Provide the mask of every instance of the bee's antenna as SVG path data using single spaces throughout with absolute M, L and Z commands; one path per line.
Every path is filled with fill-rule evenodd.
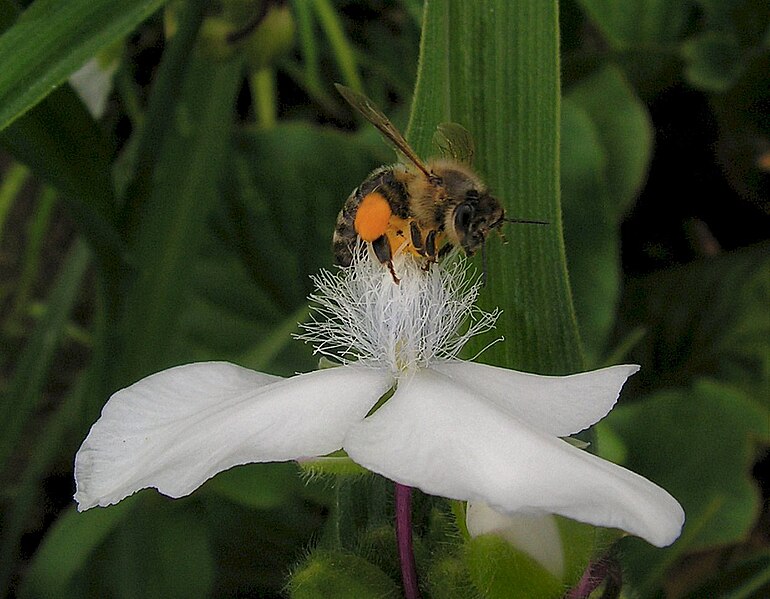
M 502 220 L 509 223 L 524 224 L 549 225 L 550 223 L 547 221 L 520 219 L 502 218 Z

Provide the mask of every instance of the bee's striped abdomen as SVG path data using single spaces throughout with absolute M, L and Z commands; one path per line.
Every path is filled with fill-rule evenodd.
M 356 216 L 363 199 L 372 194 L 378 194 L 386 199 L 392 213 L 400 218 L 409 218 L 409 200 L 407 191 L 403 183 L 397 180 L 394 170 L 400 167 L 386 166 L 377 169 L 370 174 L 363 183 L 350 194 L 338 215 L 332 242 L 335 259 L 337 263 L 343 266 L 347 266 L 351 263 L 356 244 L 359 236 L 356 230 Z

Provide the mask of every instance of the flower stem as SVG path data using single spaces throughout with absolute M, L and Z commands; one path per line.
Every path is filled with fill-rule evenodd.
M 396 536 L 400 561 L 405 599 L 419 599 L 419 595 L 412 541 L 411 512 L 411 487 L 395 483 Z
M 565 595 L 565 599 L 587 599 L 593 591 L 597 589 L 603 582 L 607 583 L 602 598 L 608 597 L 614 598 L 619 596 L 622 588 L 622 572 L 618 563 L 606 556 L 604 558 L 591 562 L 587 568 L 578 584 L 574 587 Z

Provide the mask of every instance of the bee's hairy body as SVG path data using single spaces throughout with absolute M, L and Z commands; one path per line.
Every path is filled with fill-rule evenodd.
M 359 238 L 371 243 L 379 260 L 387 264 L 397 251 L 406 251 L 425 258 L 428 265 L 453 247 L 461 247 L 471 255 L 483 241 L 488 230 L 498 225 L 503 219 L 503 208 L 488 193 L 486 186 L 466 165 L 447 159 L 436 159 L 425 163 L 430 172 L 429 178 L 411 164 L 399 164 L 377 168 L 350 194 L 338 216 L 333 238 L 333 249 L 336 261 L 343 266 L 350 264 Z M 464 210 L 472 221 L 458 220 L 457 208 L 462 204 L 473 208 Z
M 361 93 L 337 84 L 338 91 L 365 119 L 371 123 L 406 160 L 403 164 L 381 167 L 372 172 L 349 196 L 338 216 L 333 238 L 333 249 L 336 261 L 343 266 L 350 265 L 359 240 L 367 243 L 380 263 L 387 266 L 395 283 L 399 282 L 391 259 L 397 252 L 409 252 L 424 259 L 424 269 L 454 247 L 460 248 L 468 255 L 473 255 L 484 243 L 489 232 L 501 226 L 505 220 L 503 207 L 468 165 L 473 154 L 473 141 L 467 130 L 455 123 L 438 124 L 434 140 L 443 153 L 447 152 L 451 158 L 435 159 L 423 162 L 399 131 L 373 102 Z

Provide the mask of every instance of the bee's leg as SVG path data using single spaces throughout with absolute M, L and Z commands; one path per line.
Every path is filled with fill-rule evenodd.
M 410 223 L 410 237 L 412 245 L 419 255 L 424 256 L 425 254 L 425 250 L 423 244 L 422 233 L 417 224 L 413 219 Z
M 437 255 L 436 240 L 437 230 L 430 230 L 426 236 L 425 241 L 424 255 L 425 255 L 427 259 L 423 267 L 423 270 L 428 270 L 432 264 L 437 261 Z
M 372 241 L 372 247 L 377 258 L 381 263 L 386 265 L 388 268 L 395 284 L 399 284 L 400 280 L 397 276 L 394 269 L 390 244 L 387 235 L 384 234 Z
M 440 250 L 439 249 L 438 255 L 438 259 L 442 259 L 448 255 L 452 250 L 454 247 L 451 242 L 446 242 Z

